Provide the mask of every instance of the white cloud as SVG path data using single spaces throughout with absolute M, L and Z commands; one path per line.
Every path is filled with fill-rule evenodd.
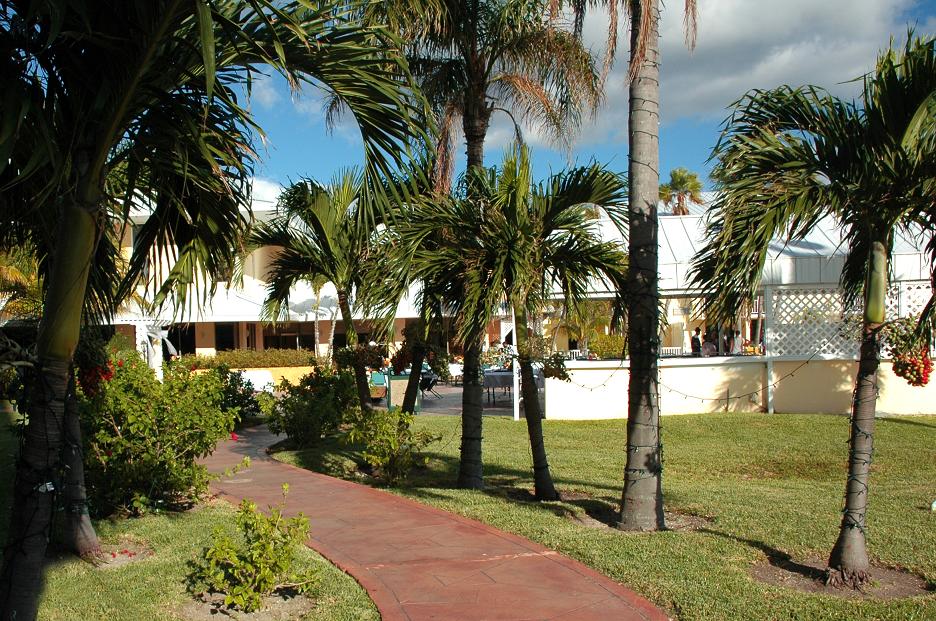
M 272 180 L 259 177 L 252 178 L 252 209 L 259 211 L 264 211 L 272 209 L 275 206 L 277 198 L 283 189 L 280 184 Z
M 272 109 L 282 98 L 274 83 L 274 80 L 269 76 L 261 74 L 255 74 L 252 85 L 251 100 L 257 102 L 262 109 Z
M 697 48 L 691 53 L 685 48 L 682 24 L 682 3 L 672 0 L 664 10 L 661 28 L 661 117 L 664 123 L 686 118 L 720 120 L 727 115 L 725 108 L 751 88 L 770 88 L 785 84 L 814 84 L 825 87 L 838 96 L 852 97 L 858 94 L 859 86 L 849 81 L 872 69 L 878 50 L 887 46 L 891 36 L 899 41 L 904 35 L 907 26 L 902 17 L 914 4 L 913 0 L 775 0 L 771 2 L 746 0 L 700 0 Z M 579 144 L 626 140 L 627 90 L 625 80 L 628 37 L 622 27 L 617 61 L 608 81 L 605 103 L 596 122 L 585 130 Z M 602 54 L 607 25 L 607 18 L 595 10 L 586 21 L 585 41 Z M 917 33 L 932 32 L 936 15 L 917 25 Z

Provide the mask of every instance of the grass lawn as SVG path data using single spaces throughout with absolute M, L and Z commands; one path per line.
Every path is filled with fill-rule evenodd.
M 235 507 L 218 500 L 186 513 L 167 513 L 136 519 L 97 522 L 96 526 L 103 543 L 117 544 L 125 538 L 145 542 L 155 553 L 152 557 L 119 567 L 97 569 L 73 557 L 51 562 L 46 571 L 46 585 L 39 617 L 45 621 L 104 620 L 112 621 L 177 620 L 176 610 L 190 598 L 185 589 L 186 564 L 209 543 L 214 529 L 220 527 L 234 530 Z M 320 621 L 342 621 L 379 620 L 376 608 L 364 590 L 350 577 L 307 548 L 303 548 L 299 557 L 302 567 L 317 567 L 320 581 L 310 594 L 318 605 L 305 619 Z M 12 452 L 15 446 L 8 432 L 9 421 L 0 422 L 0 472 L 12 473 Z M 6 539 L 10 475 L 0 478 L 0 543 Z
M 441 442 L 431 447 L 429 467 L 415 472 L 406 485 L 393 491 L 524 536 L 572 556 L 645 595 L 680 619 L 936 619 L 936 595 L 894 601 L 851 601 L 825 595 L 805 594 L 753 581 L 748 571 L 769 554 L 786 553 L 797 559 L 827 557 L 836 538 L 844 490 L 849 422 L 846 417 L 815 415 L 711 414 L 663 418 L 665 503 L 668 511 L 705 518 L 701 530 L 637 534 L 583 525 L 575 516 L 610 520 L 620 501 L 624 461 L 625 421 L 568 422 L 544 420 L 546 444 L 554 477 L 567 502 L 536 503 L 523 500 L 533 486 L 525 423 L 492 416 L 484 420 L 484 454 L 487 491 L 452 490 L 458 460 L 460 425 L 459 417 L 418 417 L 415 425 L 443 436 Z M 929 508 L 936 495 L 936 416 L 878 420 L 870 496 L 869 549 L 874 563 L 910 569 L 936 585 L 936 515 Z M 276 454 L 283 461 L 349 478 L 356 478 L 352 451 L 329 442 L 322 448 Z

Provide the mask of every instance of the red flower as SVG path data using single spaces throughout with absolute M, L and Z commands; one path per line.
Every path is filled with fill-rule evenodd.
M 231 432 L 230 436 L 231 438 L 231 440 L 236 441 L 238 440 L 238 436 L 235 432 Z
M 123 359 L 119 359 L 118 361 L 118 365 L 119 367 L 123 367 L 124 365 L 124 361 Z

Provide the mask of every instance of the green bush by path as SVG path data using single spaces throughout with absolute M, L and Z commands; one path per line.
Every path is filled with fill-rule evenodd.
M 320 441 L 323 435 L 335 432 L 343 421 L 350 413 L 359 408 L 354 378 L 351 371 L 337 370 L 327 367 L 316 367 L 315 371 L 302 377 L 297 385 L 285 380 L 277 387 L 284 395 L 276 404 L 269 416 L 268 424 L 271 431 L 278 434 L 283 433 L 298 447 L 304 448 L 314 445 Z
M 936 619 L 936 596 L 894 601 L 852 601 L 821 595 L 810 595 L 760 583 L 750 578 L 749 569 L 775 551 L 789 554 L 795 559 L 827 557 L 838 531 L 846 474 L 848 418 L 818 415 L 708 414 L 663 417 L 664 489 L 667 510 L 702 519 L 701 530 L 638 534 L 585 526 L 574 518 L 589 517 L 611 521 L 620 502 L 623 477 L 626 421 L 544 421 L 544 434 L 557 487 L 568 494 L 567 501 L 542 503 L 518 501 L 533 487 L 525 424 L 498 417 L 484 418 L 485 492 L 451 489 L 457 474 L 460 431 L 459 417 L 417 417 L 414 428 L 443 436 L 441 442 L 430 447 L 428 468 L 414 470 L 404 485 L 392 491 L 526 537 L 578 559 L 639 592 L 681 620 L 846 619 Z M 936 515 L 928 509 L 936 494 L 936 416 L 879 419 L 876 432 L 869 515 L 869 552 L 875 563 L 910 569 L 936 585 Z M 326 443 L 315 450 L 278 453 L 275 457 L 299 465 L 314 465 L 337 476 L 354 477 L 345 448 Z
M 106 515 L 119 509 L 136 513 L 192 501 L 207 489 L 208 472 L 194 461 L 211 452 L 219 439 L 232 431 L 237 410 L 224 411 L 221 407 L 223 388 L 221 377 L 215 373 L 194 374 L 182 365 L 167 365 L 161 384 L 136 351 L 122 351 L 111 354 L 107 372 L 90 387 L 86 386 L 80 406 L 85 446 L 85 464 L 89 499 L 94 515 Z
M 316 362 L 316 356 L 312 351 L 299 349 L 266 349 L 261 351 L 242 349 L 219 351 L 213 356 L 192 355 L 188 354 L 180 357 L 178 361 L 191 370 L 217 368 L 222 366 L 233 369 L 290 367 L 313 366 Z

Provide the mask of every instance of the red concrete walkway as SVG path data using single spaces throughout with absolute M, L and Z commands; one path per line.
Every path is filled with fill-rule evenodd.
M 211 485 L 215 492 L 236 503 L 247 496 L 262 507 L 281 501 L 281 483 L 289 483 L 288 509 L 290 513 L 302 511 L 310 520 L 310 535 L 307 544 L 357 579 L 375 602 L 383 620 L 555 620 L 572 621 L 663 620 L 668 618 L 644 598 L 582 564 L 515 535 L 375 489 L 286 465 L 269 458 L 263 450 L 277 439 L 262 427 L 242 431 L 237 442 L 225 441 L 205 463 L 211 471 L 220 472 L 250 455 L 252 467 Z

